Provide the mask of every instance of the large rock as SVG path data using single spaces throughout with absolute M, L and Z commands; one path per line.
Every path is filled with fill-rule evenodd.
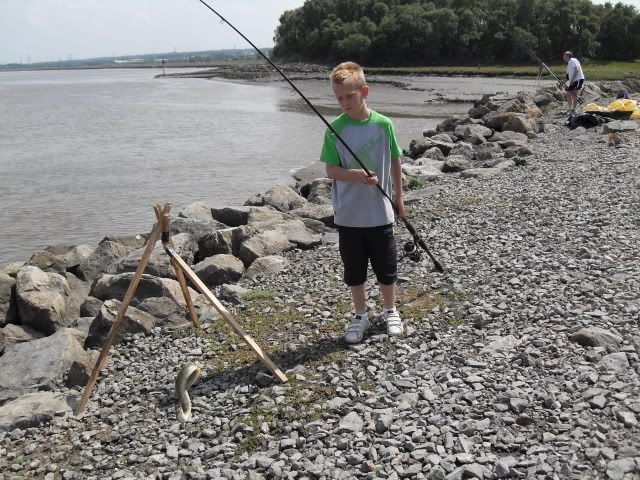
M 288 241 L 292 243 L 298 248 L 304 250 L 310 249 L 320 245 L 322 242 L 321 235 L 316 233 L 306 226 L 304 222 L 300 220 L 291 220 L 283 223 L 277 224 L 272 228 L 278 231 L 282 232 L 286 237 Z
M 172 238 L 180 234 L 189 234 L 194 241 L 197 242 L 206 235 L 221 229 L 229 228 L 226 225 L 212 219 L 206 220 L 195 218 L 185 218 L 179 217 L 171 220 L 171 234 Z
M 158 277 L 146 274 L 143 274 L 136 290 L 132 301 L 132 305 L 136 306 L 145 299 L 152 297 L 165 297 L 169 298 L 180 305 L 187 306 L 183 296 L 178 282 L 172 279 Z M 93 284 L 90 295 L 100 300 L 105 301 L 111 299 L 123 300 L 127 290 L 133 279 L 135 273 L 124 273 L 116 275 L 104 275 Z M 194 299 L 199 294 L 191 289 L 189 289 L 191 295 Z
M 488 160 L 502 153 L 502 149 L 498 142 L 491 142 L 480 145 L 474 146 L 474 159 L 483 161 Z
M 461 156 L 450 156 L 444 163 L 442 171 L 446 173 L 459 172 L 472 168 L 473 164 L 471 160 L 465 157 Z
M 525 145 L 528 141 L 528 137 L 526 134 L 517 132 L 509 131 L 504 131 L 502 132 L 496 132 L 489 138 L 489 142 L 498 142 L 510 141 L 510 140 L 518 142 Z
M 200 279 L 208 286 L 215 286 L 227 283 L 235 283 L 241 278 L 245 270 L 243 262 L 235 256 L 227 254 L 221 254 L 209 257 L 194 266 L 193 269 Z
M 331 198 L 332 180 L 328 178 L 315 179 L 310 185 L 308 193 L 306 196 L 307 200 L 311 203 L 318 204 L 331 204 Z
M 624 132 L 635 131 L 640 127 L 640 123 L 632 120 L 627 120 L 625 121 L 619 120 L 604 124 L 604 133 L 611 133 Z
M 225 254 L 236 255 L 242 242 L 245 238 L 245 230 L 241 227 L 235 227 L 216 231 L 201 238 L 198 242 L 198 258 L 203 259 L 214 255 Z
M 18 273 L 16 281 L 16 293 L 18 313 L 22 323 L 46 334 L 52 334 L 57 330 L 70 324 L 70 320 L 67 315 L 67 304 L 70 293 L 69 285 L 66 279 L 57 273 L 45 272 L 34 266 L 26 266 Z
M 494 133 L 491 129 L 481 125 L 465 125 L 463 132 L 463 138 L 467 139 L 474 136 L 480 136 L 485 138 L 489 138 Z
M 76 329 L 62 328 L 53 335 L 26 343 L 18 343 L 8 348 L 0 359 L 0 404 L 4 400 L 16 398 L 22 394 L 38 390 L 56 390 L 61 383 L 70 387 L 83 386 L 87 383 L 93 364 L 93 357 L 84 350 L 79 340 L 82 336 Z
M 81 308 L 88 296 L 90 289 L 90 285 L 87 283 L 82 281 L 70 272 L 66 272 L 64 276 L 69 286 L 69 295 L 67 300 L 66 311 L 67 318 L 71 320 L 78 319 L 81 315 Z
M 17 320 L 17 312 L 15 294 L 16 280 L 5 273 L 0 273 L 0 327 L 1 327 L 9 323 L 15 323 Z
M 266 205 L 274 207 L 277 210 L 281 212 L 287 212 L 302 207 L 307 203 L 307 199 L 298 194 L 292 187 L 285 185 L 277 185 L 266 192 L 258 196 L 259 200 L 257 202 L 249 201 L 244 205 Z
M 61 245 L 47 246 L 45 249 L 34 252 L 27 264 L 28 265 L 36 266 L 44 271 L 64 274 L 65 271 L 75 268 L 93 253 L 94 248 L 86 245 L 75 246 Z
M 425 151 L 423 155 L 423 158 L 432 159 L 438 161 L 444 161 L 446 157 L 445 156 L 440 148 L 434 147 L 432 147 Z
M 161 242 L 157 242 L 144 271 L 155 276 L 166 278 L 176 278 L 175 272 L 171 264 L 171 260 L 169 256 L 165 251 Z M 182 233 L 172 237 L 175 251 L 188 265 L 193 263 L 196 246 L 190 234 Z M 133 272 L 137 269 L 144 253 L 144 248 L 135 250 L 125 257 L 118 261 L 115 268 L 115 273 Z
M 464 142 L 460 142 L 455 144 L 455 146 L 450 150 L 449 156 L 461 156 L 466 158 L 470 160 L 474 160 L 475 151 L 473 145 Z
M 325 225 L 331 227 L 334 225 L 334 211 L 331 204 L 317 204 L 319 205 L 310 204 L 303 207 L 293 210 L 289 212 L 293 217 L 313 219 L 321 222 Z
M 149 314 L 155 318 L 157 326 L 172 328 L 181 327 L 190 322 L 190 318 L 186 307 L 178 304 L 170 298 L 164 297 L 150 297 L 140 302 L 137 306 L 138 309 Z
M 102 307 L 103 301 L 91 296 L 87 296 L 84 301 L 80 308 L 80 317 L 94 317 L 99 314 L 101 307 Z
M 120 301 L 114 299 L 105 301 L 99 314 L 95 318 L 91 324 L 89 330 L 88 335 L 84 344 L 85 348 L 97 348 L 102 346 L 116 318 L 119 309 L 121 305 Z M 125 335 L 139 333 L 150 334 L 155 325 L 155 318 L 149 314 L 134 307 L 129 306 L 126 311 L 120 332 L 115 341 L 121 341 Z
M 284 257 L 276 255 L 269 255 L 256 259 L 246 271 L 242 279 L 255 280 L 261 277 L 266 277 L 277 274 L 284 269 L 288 265 L 288 261 Z
M 8 402 L 0 407 L 0 431 L 11 431 L 15 429 L 25 429 L 33 427 L 39 427 L 49 422 L 55 417 L 66 415 L 71 415 L 77 404 L 75 397 L 56 392 L 35 392 L 26 394 L 12 401 Z
M 597 327 L 587 327 L 582 329 L 570 336 L 570 340 L 584 346 L 598 347 L 617 346 L 624 340 L 619 336 L 607 330 Z
M 541 92 L 534 97 L 533 101 L 538 107 L 542 107 L 550 105 L 551 103 L 555 101 L 555 98 L 549 93 L 545 92 Z
M 463 116 L 453 116 L 444 120 L 437 125 L 436 130 L 439 132 L 454 131 L 456 126 L 464 122 L 467 117 Z
M 203 201 L 197 201 L 187 205 L 179 212 L 178 217 L 181 218 L 188 218 L 200 221 L 207 222 L 213 219 L 211 211 L 211 206 Z
M 231 227 L 236 227 L 258 222 L 274 220 L 281 220 L 286 217 L 272 207 L 258 206 L 229 206 L 231 207 L 211 208 L 213 219 Z
M 103 240 L 93 252 L 90 256 L 83 260 L 77 268 L 72 271 L 81 279 L 85 281 L 92 281 L 99 277 L 105 273 L 109 273 L 110 267 L 114 265 L 121 258 L 127 255 L 129 249 L 121 243 L 108 240 Z
M 4 333 L 3 329 L 0 328 L 0 356 L 4 353 L 6 346 L 6 342 Z
M 0 329 L 4 338 L 6 348 L 19 343 L 29 342 L 33 340 L 36 340 L 45 336 L 44 334 L 27 326 L 23 325 L 8 324 L 4 328 Z
M 402 172 L 406 175 L 423 179 L 429 180 L 433 180 L 437 178 L 442 175 L 442 165 L 438 168 L 431 166 L 426 165 L 422 166 L 418 165 L 403 165 Z
M 293 249 L 296 245 L 288 239 L 288 234 L 280 230 L 269 230 L 253 236 L 244 242 L 242 244 L 238 253 L 239 257 L 247 267 L 253 263 L 256 259 L 264 256 L 278 254 Z
M 502 162 L 491 168 L 474 168 L 465 170 L 461 172 L 460 176 L 463 178 L 487 178 L 495 176 L 499 174 L 506 169 L 510 168 L 515 166 L 515 162 L 511 160 L 500 161 Z
M 414 159 L 419 157 L 432 148 L 438 148 L 444 155 L 448 155 L 451 150 L 456 145 L 451 140 L 447 141 L 443 141 L 434 137 L 426 138 L 419 140 L 413 140 L 410 144 L 409 156 Z

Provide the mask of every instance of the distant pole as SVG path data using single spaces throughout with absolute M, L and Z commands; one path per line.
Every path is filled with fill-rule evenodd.
M 162 59 L 161 64 L 162 62 L 163 76 L 165 76 L 165 59 Z

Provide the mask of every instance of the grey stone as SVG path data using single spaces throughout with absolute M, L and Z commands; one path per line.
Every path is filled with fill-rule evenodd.
M 176 279 L 176 275 L 169 256 L 165 251 L 161 241 L 155 245 L 144 271 L 149 274 L 160 277 Z M 175 252 L 188 264 L 192 264 L 196 247 L 190 234 L 182 233 L 172 237 Z M 144 253 L 145 249 L 141 248 L 133 251 L 117 262 L 114 273 L 119 274 L 127 272 L 135 272 L 139 265 Z
M 619 336 L 607 330 L 597 327 L 586 327 L 571 335 L 570 340 L 583 346 L 600 347 L 605 347 L 611 345 L 617 346 L 624 340 Z
M 17 309 L 15 295 L 16 280 L 7 274 L 4 273 L 0 273 L 0 327 L 1 327 L 7 324 L 16 322 L 17 318 Z
M 449 160 L 453 156 L 461 156 L 466 158 L 470 160 L 473 160 L 475 153 L 474 148 L 472 144 L 463 142 L 459 142 L 452 148 L 449 154 Z
M 402 168 L 403 173 L 406 175 L 423 179 L 432 180 L 437 178 L 443 174 L 442 167 L 436 168 L 429 166 L 405 165 Z
M 265 256 L 279 254 L 295 248 L 295 244 L 289 241 L 286 233 L 280 230 L 270 230 L 253 236 L 241 244 L 238 254 L 239 257 L 248 268 L 256 259 Z
M 29 342 L 44 337 L 44 334 L 25 325 L 7 324 L 4 328 L 0 329 L 4 337 L 5 345 L 7 347 L 18 343 Z
M 67 316 L 67 304 L 70 292 L 67 280 L 59 274 L 50 272 L 44 272 L 37 267 L 31 266 L 25 266 L 18 273 L 16 281 L 16 293 L 18 313 L 22 323 L 46 334 L 50 334 L 61 328 L 69 325 L 70 320 Z
M 15 429 L 23 429 L 40 426 L 51 421 L 55 417 L 71 414 L 76 406 L 76 400 L 74 397 L 55 392 L 37 392 L 26 394 L 16 399 L 6 403 L 0 407 L 0 431 L 11 431 Z
M 121 302 L 115 299 L 111 299 L 104 302 L 101 308 L 100 314 L 96 316 L 91 325 L 85 343 L 85 348 L 94 348 L 102 346 L 116 318 L 118 311 L 121 306 Z M 149 335 L 155 324 L 155 320 L 153 316 L 134 307 L 129 306 L 125 313 L 121 329 L 116 341 L 121 341 L 126 334 L 143 333 Z
M 423 158 L 427 158 L 439 161 L 444 161 L 446 157 L 445 156 L 440 148 L 434 147 L 433 147 L 426 150 L 423 155 Z
M 629 368 L 629 364 L 627 356 L 624 352 L 617 352 L 604 356 L 598 363 L 598 365 L 608 370 L 612 370 L 621 371 L 625 370 Z
M 73 271 L 79 278 L 85 281 L 91 281 L 108 272 L 110 267 L 116 263 L 121 258 L 127 255 L 129 249 L 121 243 L 108 240 L 103 240 L 94 251 L 77 266 Z
M 459 172 L 472 168 L 473 164 L 471 160 L 465 157 L 461 156 L 449 156 L 444 163 L 442 171 L 446 173 Z
M 262 205 L 271 206 L 281 212 L 287 212 L 304 206 L 307 204 L 307 200 L 296 192 L 292 187 L 285 185 L 277 185 L 258 197 L 261 199 L 257 202 L 249 201 L 244 205 Z
M 243 303 L 242 297 L 250 292 L 250 290 L 246 288 L 239 285 L 233 284 L 226 284 L 221 286 L 218 294 L 218 298 L 229 303 L 239 305 Z M 252 268 L 257 262 L 269 257 L 263 257 L 252 264 Z
M 616 120 L 604 124 L 604 133 L 608 133 L 629 132 L 637 130 L 640 126 L 640 123 L 632 120 Z
M 75 246 L 61 245 L 47 246 L 44 250 L 35 251 L 26 265 L 36 266 L 44 271 L 63 274 L 68 270 L 78 266 L 83 261 L 91 255 L 94 249 L 86 245 Z
M 274 208 L 270 206 L 229 206 L 219 208 L 215 207 L 211 208 L 213 219 L 231 227 L 237 227 L 251 223 L 275 220 L 281 220 L 287 217 L 283 213 L 279 212 Z
M 222 254 L 209 257 L 193 266 L 193 270 L 200 279 L 208 286 L 213 286 L 237 282 L 242 276 L 244 272 L 244 265 L 240 259 L 232 255 L 226 254 Z
M 312 204 L 290 211 L 289 214 L 295 217 L 304 218 L 308 218 L 320 221 L 326 226 L 331 227 L 334 225 L 334 214 L 333 207 L 329 204 L 325 204 L 319 205 Z
M 80 315 L 83 317 L 94 317 L 99 314 L 103 301 L 91 296 L 87 296 L 82 304 L 80 308 Z
M 277 255 L 268 255 L 263 257 L 257 258 L 245 272 L 243 278 L 249 280 L 255 280 L 260 277 L 268 277 L 276 274 L 283 270 L 288 265 L 288 261 L 284 257 Z
M 51 336 L 24 343 L 18 343 L 8 348 L 0 359 L 0 404 L 2 399 L 15 398 L 24 393 L 37 390 L 55 390 L 58 385 L 62 383 L 67 386 L 84 386 L 88 380 L 93 363 L 91 355 L 84 351 L 79 341 L 83 337 L 76 329 L 62 328 Z
M 361 432 L 363 429 L 364 423 L 361 417 L 355 412 L 352 412 L 340 419 L 338 430 L 341 432 L 347 432 L 352 433 Z
M 634 458 L 624 458 L 622 459 L 614 460 L 607 462 L 607 468 L 606 473 L 608 478 L 612 480 L 621 480 L 625 479 L 625 475 L 629 473 L 638 472 Z
M 215 231 L 227 228 L 227 225 L 212 219 L 206 221 L 194 218 L 185 218 L 179 217 L 171 220 L 171 229 L 170 233 L 172 238 L 174 238 L 178 235 L 183 234 L 189 234 L 191 240 L 197 243 L 203 237 L 210 234 Z
M 206 221 L 213 220 L 211 209 L 210 205 L 203 201 L 197 201 L 187 205 L 180 210 L 178 217 L 183 218 L 189 218 L 198 220 L 202 221 Z
M 156 326 L 174 328 L 183 326 L 190 323 L 190 319 L 189 314 L 185 305 L 180 305 L 173 300 L 167 297 L 149 297 L 138 303 L 136 308 L 152 316 L 156 322 Z

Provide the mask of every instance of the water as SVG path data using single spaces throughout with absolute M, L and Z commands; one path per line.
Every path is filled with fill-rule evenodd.
M 289 108 L 293 98 L 289 90 L 277 84 L 253 85 L 198 79 L 153 79 L 156 71 L 144 69 L 116 69 L 112 70 L 48 71 L 0 73 L 0 189 L 2 200 L 0 215 L 0 264 L 27 259 L 35 249 L 54 244 L 96 244 L 105 234 L 129 234 L 149 231 L 154 219 L 152 204 L 172 202 L 175 212 L 192 201 L 203 200 L 213 205 L 241 204 L 252 194 L 264 191 L 277 183 L 291 183 L 290 170 L 308 165 L 318 158 L 325 128 L 314 115 Z M 424 129 L 433 127 L 440 118 L 399 118 L 395 120 L 400 143 L 404 147 Z

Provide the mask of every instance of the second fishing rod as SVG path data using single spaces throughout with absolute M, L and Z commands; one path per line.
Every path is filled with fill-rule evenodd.
M 274 68 L 291 87 L 305 102 L 335 136 L 366 173 L 369 177 L 373 176 L 372 172 L 368 169 L 351 148 L 343 139 L 340 135 L 317 109 L 276 64 L 269 59 L 262 51 L 241 32 L 225 18 L 207 3 L 203 0 L 197 0 L 201 3 L 217 16 L 221 21 L 225 23 L 246 41 L 263 58 Z M 436 270 L 443 274 L 444 269 L 439 261 L 432 254 L 424 241 L 417 232 L 414 226 L 403 216 L 401 219 L 407 229 L 412 236 L 415 244 L 419 245 L 427 254 L 432 261 Z M 384 189 L 378 183 L 376 186 L 382 195 L 389 200 L 395 213 L 398 214 L 398 210 L 396 205 Z

